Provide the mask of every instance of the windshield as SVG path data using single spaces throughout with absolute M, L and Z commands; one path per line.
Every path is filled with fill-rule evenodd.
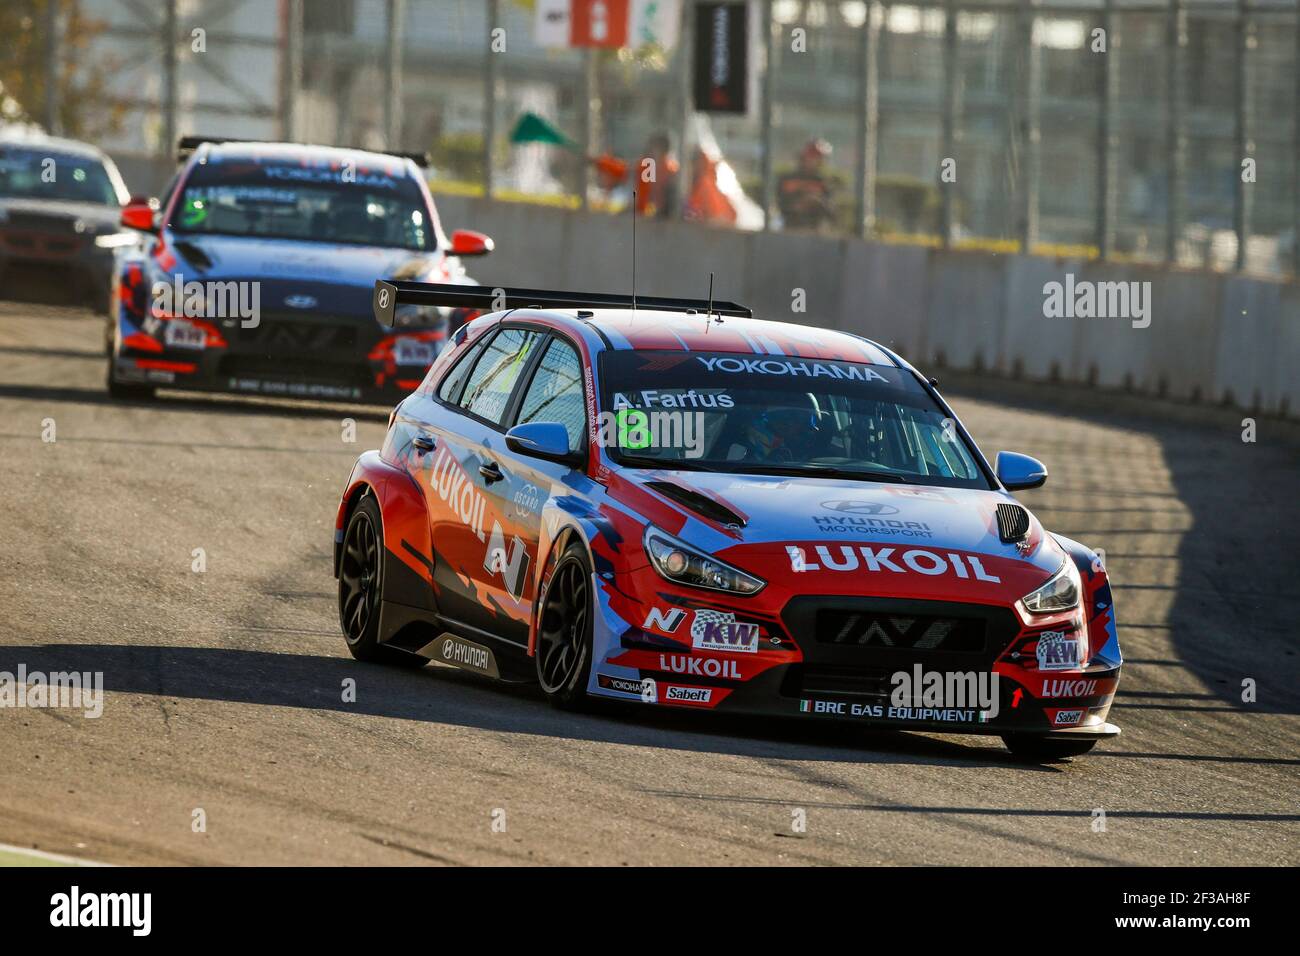
M 983 489 L 991 488 L 956 426 L 909 371 L 888 366 L 775 356 L 670 351 L 608 351 L 601 355 L 602 393 L 601 440 L 615 460 L 629 467 L 667 467 L 753 474 L 808 475 Z
M 292 164 L 281 161 L 225 160 L 198 165 L 192 170 L 173 213 L 170 227 L 178 232 L 329 242 L 428 251 L 436 247 L 428 210 L 418 183 L 404 172 L 318 163 Z
M 93 157 L 22 147 L 0 146 L 0 197 L 72 201 L 117 206 L 122 204 L 114 184 L 101 161 Z

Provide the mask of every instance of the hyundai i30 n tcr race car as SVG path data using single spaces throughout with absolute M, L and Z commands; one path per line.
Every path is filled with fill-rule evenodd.
M 416 386 L 444 343 L 448 327 L 468 318 L 468 313 L 412 306 L 399 311 L 393 328 L 380 328 L 369 305 L 375 279 L 395 277 L 469 283 L 459 259 L 491 251 L 491 240 L 467 229 L 445 236 L 429 191 L 412 156 L 295 144 L 188 139 L 180 141 L 185 163 L 160 201 L 133 201 L 122 212 L 122 223 L 141 232 L 141 241 L 118 256 L 108 330 L 109 389 L 116 397 L 147 397 L 157 385 L 292 397 L 393 402 Z
M 432 659 L 505 680 L 533 680 L 558 705 L 605 698 L 655 706 L 857 722 L 875 727 L 1001 735 L 1014 752 L 1044 758 L 1081 754 L 1119 729 L 1106 721 L 1122 666 L 1110 586 L 1097 554 L 1046 529 L 1009 493 L 1043 484 L 1047 469 L 1033 458 L 1002 452 L 991 467 L 932 383 L 890 350 L 853 334 L 751 319 L 743 306 L 684 301 L 596 295 L 379 282 L 373 306 L 382 322 L 409 304 L 497 308 L 459 329 L 419 386 L 394 409 L 383 447 L 358 459 L 337 510 L 335 559 L 342 630 L 355 658 L 419 665 Z

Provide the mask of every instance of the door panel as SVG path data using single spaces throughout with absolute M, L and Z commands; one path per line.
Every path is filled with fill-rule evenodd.
M 518 543 L 510 498 L 513 480 L 504 445 L 503 422 L 521 378 L 545 336 L 537 330 L 504 327 L 484 348 L 467 378 L 457 407 L 441 406 L 434 427 L 437 449 L 433 452 L 427 484 L 436 567 L 435 580 L 444 616 L 526 647 L 528 612 L 522 586 L 530 560 L 525 549 Z

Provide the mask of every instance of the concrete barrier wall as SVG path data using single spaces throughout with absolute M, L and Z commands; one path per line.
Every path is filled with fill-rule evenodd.
M 1063 381 L 1298 418 L 1300 411 L 1300 287 L 1295 283 L 1136 265 L 932 249 L 805 235 L 749 234 L 686 224 L 640 220 L 637 226 L 637 288 L 641 293 L 705 298 L 712 270 L 715 296 L 750 305 L 758 316 L 853 331 L 884 343 L 926 370 L 948 367 L 1034 381 Z M 444 229 L 475 228 L 494 237 L 496 252 L 470 264 L 473 276 L 485 284 L 624 292 L 632 288 L 631 219 L 524 204 L 445 196 L 438 199 Z M 1129 318 L 1047 318 L 1044 311 L 1044 284 L 1065 281 L 1068 273 L 1077 281 L 1150 283 L 1150 326 L 1136 329 Z M 797 291 L 802 289 L 806 311 L 794 311 Z

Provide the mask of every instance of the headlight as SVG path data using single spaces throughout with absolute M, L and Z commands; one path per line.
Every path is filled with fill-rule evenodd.
M 1072 560 L 1067 556 L 1062 566 L 1051 579 L 1039 588 L 1022 598 L 1022 602 L 1027 610 L 1036 614 L 1048 614 L 1068 610 L 1078 605 L 1082 588 L 1078 572 Z
M 690 546 L 657 528 L 649 527 L 644 537 L 644 546 L 651 563 L 660 575 L 673 582 L 686 585 L 748 595 L 755 594 L 765 586 L 765 582 Z

